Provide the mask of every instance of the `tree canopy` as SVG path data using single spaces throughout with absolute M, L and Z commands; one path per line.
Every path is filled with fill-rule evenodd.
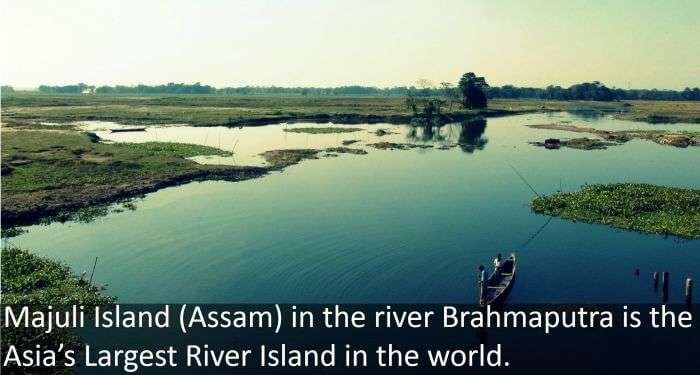
M 474 109 L 487 107 L 487 98 L 485 90 L 489 86 L 486 82 L 485 78 L 476 76 L 472 71 L 464 74 L 460 79 L 458 84 L 459 88 L 462 93 L 462 103 L 465 108 Z

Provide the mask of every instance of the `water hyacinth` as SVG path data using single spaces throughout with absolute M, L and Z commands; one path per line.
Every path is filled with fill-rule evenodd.
M 604 184 L 588 185 L 576 192 L 561 192 L 536 198 L 532 202 L 533 211 L 543 214 L 562 217 L 570 220 L 604 224 L 619 228 L 659 234 L 669 234 L 687 238 L 700 238 L 700 190 L 696 189 L 678 188 L 635 183 L 617 183 L 615 184 Z

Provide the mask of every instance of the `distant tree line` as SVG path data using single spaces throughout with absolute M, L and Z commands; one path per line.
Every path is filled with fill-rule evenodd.
M 173 83 L 152 86 L 148 85 L 124 86 L 124 85 L 96 87 L 82 83 L 63 86 L 40 86 L 39 91 L 43 93 L 86 93 L 109 94 L 275 94 L 322 95 L 402 95 L 448 97 L 455 95 L 450 83 L 443 83 L 441 87 L 431 87 L 424 82 L 417 86 L 401 86 L 385 88 L 362 86 L 346 86 L 326 88 L 320 87 L 297 87 L 251 86 L 218 88 L 198 83 L 193 84 Z M 700 88 L 686 88 L 682 90 L 633 89 L 610 88 L 596 81 L 572 85 L 567 88 L 551 85 L 544 88 L 520 87 L 510 85 L 500 86 L 484 86 L 483 90 L 487 98 L 525 98 L 557 100 L 595 100 L 602 101 L 625 100 L 687 100 L 696 101 L 700 100 Z M 4 93 L 12 92 L 12 86 L 2 86 Z
M 82 83 L 78 83 L 80 84 L 61 86 L 52 86 L 42 85 L 38 87 L 39 92 L 46 93 L 91 93 L 96 87 Z
M 121 93 L 136 94 L 161 94 L 165 93 L 176 94 L 215 94 L 217 90 L 213 87 L 208 85 L 203 85 L 198 82 L 193 84 L 175 83 L 170 83 L 163 85 L 150 86 L 148 85 L 124 86 L 120 85 L 114 86 L 100 86 L 95 89 L 95 93 L 102 94 L 117 94 Z
M 599 82 L 595 81 L 590 83 L 582 83 L 573 85 L 567 88 L 551 85 L 544 88 L 516 87 L 511 85 L 507 85 L 499 87 L 491 87 L 487 88 L 486 93 L 489 98 L 531 98 L 557 100 L 591 100 L 602 101 L 625 100 L 669 100 L 673 101 L 684 100 L 695 101 L 700 100 L 700 88 L 686 88 L 682 91 L 672 90 L 642 89 L 631 89 L 609 88 Z

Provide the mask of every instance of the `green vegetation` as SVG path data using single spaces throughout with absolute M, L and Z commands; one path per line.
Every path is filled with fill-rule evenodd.
M 532 209 L 538 213 L 561 217 L 570 220 L 604 224 L 614 227 L 651 233 L 670 234 L 688 238 L 700 238 L 700 190 L 658 186 L 647 184 L 617 183 L 619 184 L 589 185 L 577 192 L 569 193 L 562 192 L 536 198 L 532 201 Z
M 79 208 L 112 202 L 188 181 L 210 179 L 237 180 L 259 176 L 272 168 L 278 168 L 296 160 L 296 155 L 270 155 L 273 161 L 270 168 L 238 167 L 196 164 L 185 157 L 196 155 L 226 155 L 222 150 L 191 145 L 155 143 L 133 144 L 103 144 L 75 130 L 74 123 L 79 120 L 97 120 L 146 125 L 168 123 L 189 124 L 197 126 L 230 125 L 257 125 L 297 120 L 316 122 L 361 123 L 408 123 L 414 115 L 401 96 L 224 95 L 94 94 L 51 94 L 17 92 L 2 94 L 2 181 L 3 200 L 2 219 L 5 227 L 35 222 L 44 217 L 55 215 L 63 218 Z M 578 110 L 605 111 L 645 119 L 651 114 L 668 116 L 678 110 L 676 119 L 695 119 L 700 123 L 700 102 L 578 102 L 498 99 L 489 101 L 489 109 L 442 108 L 443 102 L 438 107 L 438 113 L 450 121 L 478 122 L 481 117 L 545 111 Z M 464 126 L 460 136 L 459 147 L 468 152 L 482 148 L 487 141 L 481 136 L 484 126 Z M 687 138 L 656 137 L 655 141 L 677 145 L 697 143 L 697 137 L 673 133 Z M 448 84 L 442 90 L 457 91 Z M 332 127 L 345 130 L 354 128 Z
M 676 123 L 680 122 L 693 123 L 700 123 L 700 102 L 696 101 L 650 101 L 638 101 L 630 102 L 632 110 L 615 115 L 615 117 L 623 120 L 638 121 L 654 123 Z
M 100 287 L 90 284 L 82 278 L 74 276 L 68 267 L 55 261 L 37 256 L 25 250 L 13 248 L 2 249 L 2 304 L 63 305 L 70 305 L 74 304 L 91 305 L 110 303 L 114 301 L 113 297 L 102 295 Z
M 198 126 L 231 125 L 256 125 L 299 120 L 315 122 L 346 122 L 350 123 L 375 122 L 409 123 L 412 116 L 411 108 L 406 106 L 404 98 L 397 96 L 321 96 L 275 95 L 162 95 L 155 94 L 131 95 L 112 95 L 48 94 L 18 92 L 2 95 L 2 123 L 14 127 L 55 129 L 59 126 L 68 129 L 68 125 L 77 121 L 94 120 L 111 121 L 124 124 L 188 124 Z M 662 117 L 668 121 L 700 122 L 700 102 L 628 102 L 552 101 L 535 100 L 495 99 L 489 101 L 489 109 L 465 110 L 457 107 L 444 109 L 440 112 L 455 118 L 458 122 L 469 116 L 480 115 L 489 116 L 544 111 L 583 110 L 608 111 L 621 118 L 639 121 Z
M 400 96 L 311 96 L 277 95 L 230 95 L 225 96 L 203 95 L 94 95 L 17 93 L 3 96 L 2 118 L 4 124 L 14 127 L 49 127 L 83 121 L 101 120 L 127 124 L 149 125 L 154 124 L 188 124 L 196 126 L 251 126 L 293 121 L 349 123 L 409 123 L 413 115 Z M 459 120 L 476 115 L 489 116 L 538 111 L 542 110 L 541 105 L 529 105 L 516 108 L 508 101 L 503 106 L 495 105 L 490 109 L 472 110 L 456 109 L 443 113 Z
M 299 133 L 314 134 L 323 134 L 342 133 L 346 133 L 355 132 L 364 130 L 360 128 L 342 127 L 304 127 L 302 128 L 285 128 L 284 131 L 287 132 Z
M 5 130 L 2 134 L 2 189 L 3 197 L 2 218 L 4 227 L 35 222 L 41 218 L 57 214 L 65 217 L 65 212 L 142 194 L 163 187 L 196 180 L 211 179 L 239 180 L 258 176 L 266 172 L 265 168 L 210 165 L 201 165 L 184 158 L 197 155 L 226 155 L 230 153 L 214 148 L 195 145 L 172 143 L 111 144 L 93 143 L 86 134 L 70 131 Z
M 548 124 L 526 125 L 529 127 L 537 129 L 543 129 L 567 131 L 581 133 L 586 133 L 598 135 L 604 139 L 616 143 L 604 142 L 599 142 L 599 146 L 605 146 L 623 143 L 635 138 L 646 139 L 662 145 L 668 145 L 683 148 L 690 146 L 700 146 L 700 131 L 678 131 L 656 130 L 629 130 L 611 131 L 579 126 L 560 124 Z M 580 145 L 590 144 L 592 140 L 585 138 L 578 138 L 571 141 L 576 141 Z M 536 142 L 531 143 L 540 146 L 546 146 L 546 143 Z M 561 141 L 562 146 L 572 146 L 565 144 L 570 141 Z
M 89 282 L 84 276 L 76 277 L 67 266 L 56 261 L 41 257 L 22 249 L 11 247 L 2 249 L 2 267 L 1 271 L 2 291 L 0 303 L 8 305 L 30 306 L 32 311 L 48 312 L 48 306 L 52 305 L 52 311 L 62 311 L 73 305 L 92 306 L 114 303 L 115 298 L 101 293 L 104 289 Z M 73 329 L 56 328 L 49 334 L 44 333 L 44 328 L 22 327 L 8 327 L 3 329 L 0 350 L 6 354 L 10 344 L 15 345 L 20 353 L 26 350 L 34 350 L 38 347 L 47 348 L 57 348 L 61 346 L 65 349 L 79 350 L 81 346 L 80 339 Z M 30 372 L 40 374 L 72 373 L 63 367 L 64 360 L 59 358 L 56 368 L 37 368 Z M 4 369 L 11 373 L 25 373 L 11 366 Z
M 484 77 L 478 77 L 472 72 L 464 74 L 460 79 L 458 85 L 462 95 L 462 101 L 463 107 L 471 109 L 482 108 L 487 108 L 487 101 L 486 90 L 489 86 Z
M 368 152 L 364 150 L 360 149 L 345 147 L 339 146 L 341 147 L 334 147 L 326 148 L 325 150 L 326 152 L 335 153 L 341 153 L 359 155 L 364 155 L 368 154 Z
M 621 144 L 619 143 L 607 142 L 597 139 L 592 139 L 584 137 L 583 138 L 561 139 L 563 140 L 555 139 L 548 139 L 543 142 L 530 142 L 530 144 L 541 147 L 544 147 L 548 149 L 558 149 L 561 147 L 565 147 L 583 150 L 598 150 L 607 149 L 608 146 L 613 146 Z
M 264 152 L 260 154 L 271 167 L 272 168 L 279 169 L 296 164 L 306 159 L 318 159 L 317 154 L 321 151 L 314 149 L 283 149 L 281 150 L 272 150 Z
M 94 86 L 80 83 L 66 86 L 40 86 L 39 91 L 45 93 L 84 93 L 111 94 L 216 94 L 223 95 L 276 94 L 317 95 L 405 95 L 412 92 L 429 96 L 449 95 L 442 82 L 440 88 L 418 84 L 419 88 L 402 86 L 398 87 L 382 88 L 362 86 L 322 87 L 268 87 L 254 86 L 216 88 L 198 83 L 193 84 L 173 83 L 152 86 L 140 84 L 135 86 Z M 559 100 L 594 100 L 599 101 L 622 100 L 662 100 L 666 101 L 693 100 L 700 100 L 700 88 L 687 88 L 683 90 L 631 89 L 609 88 L 600 82 L 596 81 L 576 84 L 566 88 L 556 85 L 550 85 L 545 88 L 521 87 L 506 85 L 499 87 L 486 87 L 484 91 L 488 98 L 517 98 Z M 11 86 L 3 86 L 3 90 L 13 91 Z
M 368 144 L 368 146 L 378 149 L 383 150 L 407 150 L 415 148 L 433 148 L 433 145 L 420 144 L 406 143 L 382 142 L 374 143 Z

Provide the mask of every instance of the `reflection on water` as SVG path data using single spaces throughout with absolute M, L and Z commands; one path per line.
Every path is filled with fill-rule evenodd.
M 480 117 L 470 120 L 466 120 L 461 123 L 461 127 L 459 135 L 459 145 L 462 150 L 467 153 L 472 153 L 476 150 L 483 150 L 488 141 L 488 140 L 482 137 L 486 129 L 486 119 Z
M 237 129 L 178 126 L 151 128 L 139 133 L 99 133 L 115 141 L 169 141 L 198 143 L 235 151 L 236 164 L 254 161 L 253 155 L 268 149 L 338 147 L 345 140 L 359 140 L 348 147 L 368 149 L 368 154 L 305 161 L 282 172 L 243 182 L 201 182 L 160 190 L 135 203 L 138 209 L 111 213 L 89 223 L 71 222 L 27 227 L 28 232 L 11 239 L 17 245 L 66 263 L 78 272 L 91 267 L 96 255 L 101 260 L 94 277 L 122 302 L 255 303 L 276 302 L 375 303 L 474 303 L 477 299 L 476 269 L 498 253 L 518 252 L 519 277 L 509 303 L 604 303 L 659 302 L 662 298 L 652 285 L 651 273 L 669 271 L 672 279 L 670 302 L 681 301 L 681 281 L 700 270 L 700 241 L 686 241 L 539 216 L 530 211 L 531 192 L 507 165 L 514 165 L 541 194 L 578 189 L 584 183 L 639 182 L 700 188 L 697 167 L 700 157 L 698 148 L 679 149 L 635 139 L 622 146 L 596 151 L 565 149 L 553 151 L 531 146 L 527 142 L 570 137 L 570 132 L 535 130 L 524 125 L 569 121 L 574 126 L 582 120 L 566 113 L 489 118 L 487 122 L 452 124 L 428 129 L 386 125 L 327 125 L 360 127 L 358 132 L 335 134 L 303 134 L 284 132 L 285 127 L 320 125 L 294 124 Z M 629 129 L 651 127 L 658 129 L 698 128 L 691 124 L 649 125 L 602 118 L 588 122 L 587 127 Z M 437 147 L 396 151 L 376 150 L 365 145 L 376 141 L 429 143 Z M 383 136 L 370 133 L 381 127 L 394 132 Z M 474 153 L 467 156 L 457 144 L 462 143 Z
M 470 154 L 477 150 L 483 150 L 489 140 L 483 137 L 487 124 L 487 118 L 479 117 L 472 119 L 466 120 L 460 123 L 454 124 L 435 125 L 429 124 L 421 126 L 411 126 L 406 134 L 406 138 L 411 142 L 434 143 L 442 150 L 457 146 L 463 151 Z
M 147 127 L 145 131 L 135 132 L 112 132 L 111 129 L 123 129 L 121 125 L 102 122 L 87 122 L 81 123 L 83 129 L 94 132 L 105 142 L 177 142 L 198 144 L 222 149 L 233 153 L 233 156 L 218 156 L 204 155 L 190 158 L 198 163 L 207 164 L 241 165 L 264 166 L 266 162 L 258 155 L 266 151 L 281 149 L 322 149 L 341 146 L 345 142 L 354 141 L 352 147 L 372 151 L 366 144 L 380 142 L 407 143 L 416 143 L 424 145 L 433 145 L 443 151 L 457 146 L 466 153 L 472 153 L 476 150 L 482 150 L 488 141 L 482 136 L 486 129 L 487 119 L 479 117 L 461 123 L 419 126 L 413 125 L 368 124 L 352 125 L 298 123 L 237 128 L 217 127 L 199 127 L 176 125 Z M 321 134 L 298 133 L 285 130 L 310 127 L 322 127 L 355 128 L 359 131 Z M 390 128 L 391 131 L 377 133 L 377 129 Z

